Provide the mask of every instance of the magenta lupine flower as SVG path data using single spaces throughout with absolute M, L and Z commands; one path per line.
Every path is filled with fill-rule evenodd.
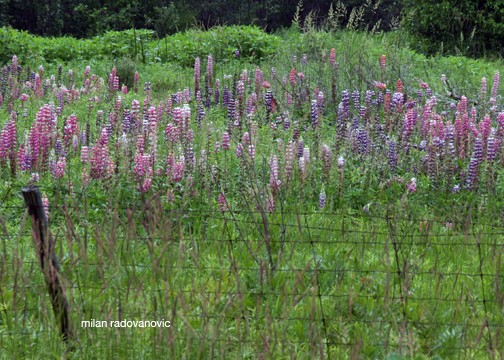
M 81 151 L 81 161 L 83 164 L 87 164 L 89 161 L 89 150 L 88 146 L 82 146 Z
M 224 212 L 228 211 L 227 201 L 224 194 L 221 191 L 218 196 L 218 201 L 217 199 L 218 205 L 217 203 L 218 209 L 219 211 Z
M 42 203 L 44 210 L 45 216 L 47 221 L 49 221 L 49 201 L 47 197 L 46 196 L 42 196 Z
M 148 192 L 152 185 L 152 175 L 150 174 L 148 174 L 140 183 L 137 188 L 141 193 L 145 193 Z
M 396 83 L 396 92 L 399 93 L 403 93 L 403 84 L 401 79 L 398 79 Z
M 136 153 L 134 160 L 134 165 L 133 172 L 137 180 L 137 182 L 142 182 L 142 181 L 148 174 L 152 172 L 152 169 L 150 165 L 151 156 L 147 154 L 147 155 L 142 154 L 138 152 Z
M 228 132 L 226 130 L 222 135 L 222 139 L 221 146 L 223 150 L 229 150 L 230 148 L 230 136 Z
M 66 148 L 69 148 L 75 134 L 76 135 L 78 131 L 78 129 L 77 118 L 75 114 L 71 114 L 65 123 L 64 130 L 64 141 Z
M 416 178 L 411 178 L 411 179 L 406 185 L 406 190 L 409 192 L 416 192 Z
M 194 65 L 194 93 L 196 94 L 200 89 L 200 58 L 198 57 L 196 57 Z
M 53 176 L 55 179 L 59 179 L 63 177 L 65 172 L 66 166 L 66 158 L 63 156 L 55 163 L 51 170 L 51 172 Z
M 256 93 L 259 94 L 260 94 L 261 90 L 261 87 L 264 80 L 263 73 L 261 69 L 257 67 L 255 71 L 255 79 Z
M 276 155 L 272 155 L 270 158 L 269 167 L 270 165 L 270 186 L 273 193 L 277 193 L 279 189 L 281 184 L 281 180 L 279 179 L 278 160 Z
M 33 124 L 30 130 L 29 137 L 29 145 L 31 149 L 31 156 L 30 163 L 35 164 L 39 163 L 40 149 L 40 140 L 41 136 L 40 135 L 38 126 L 35 124 Z
M 326 203 L 326 193 L 324 187 L 322 187 L 322 188 L 319 195 L 319 201 L 318 203 L 319 209 L 323 209 L 325 207 Z
M 20 144 L 20 145 L 17 152 L 17 164 L 18 162 L 20 169 L 23 171 L 25 171 L 29 168 L 25 165 L 27 165 L 25 161 L 26 159 L 25 146 L 24 144 Z M 1 153 L 1 149 L 0 151 Z M 1 155 L 0 157 L 1 159 Z
M 123 84 L 121 87 L 121 93 L 125 95 L 128 93 L 128 88 L 127 86 Z
M 329 59 L 331 67 L 334 68 L 336 67 L 336 52 L 335 48 L 331 48 L 330 50 L 330 54 Z
M 269 213 L 273 213 L 275 209 L 275 200 L 273 196 L 267 195 L 266 196 L 264 200 L 265 200 L 265 211 Z
M 381 55 L 380 60 L 380 66 L 383 72 L 384 71 L 386 70 L 386 55 L 382 54 L 384 55 Z
M 498 71 L 496 71 L 493 78 L 493 82 L 491 90 L 491 99 L 493 99 L 493 103 L 495 103 L 497 97 L 499 85 L 500 83 L 500 72 Z
M 174 163 L 173 168 L 171 172 L 171 181 L 175 183 L 177 183 L 181 181 L 183 177 L 184 173 L 185 165 L 185 160 L 183 156 L 181 156 L 180 160 Z
M 295 70 L 294 68 L 290 70 L 289 77 L 289 81 L 291 86 L 294 87 L 296 84 L 296 68 Z
M 41 81 L 40 75 L 38 73 L 34 75 L 36 76 L 35 77 L 34 92 L 36 97 L 41 98 L 44 96 L 44 90 Z
M 488 113 L 480 123 L 479 131 L 484 141 L 486 142 L 490 134 L 491 128 L 491 119 Z

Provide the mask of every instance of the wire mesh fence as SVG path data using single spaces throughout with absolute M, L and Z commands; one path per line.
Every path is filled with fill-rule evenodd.
M 330 212 L 277 212 L 272 213 L 181 209 L 169 209 L 156 203 L 145 203 L 143 207 L 106 207 L 94 212 L 82 205 L 52 204 L 50 208 L 50 230 L 54 240 L 77 337 L 76 353 L 92 350 L 103 357 L 196 354 L 203 357 L 287 357 L 291 354 L 304 354 L 327 358 L 377 358 L 394 351 L 405 355 L 420 354 L 462 358 L 501 357 L 504 344 L 501 333 L 504 326 L 504 277 L 500 270 L 504 243 L 504 225 L 407 218 L 394 214 L 379 216 Z M 58 342 L 58 333 L 43 277 L 33 250 L 31 229 L 23 206 L 1 207 L 0 258 L 1 309 L 0 344 L 14 354 L 22 354 L 47 341 Z

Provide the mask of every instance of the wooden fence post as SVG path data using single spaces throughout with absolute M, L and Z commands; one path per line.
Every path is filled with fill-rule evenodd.
M 68 342 L 75 339 L 70 323 L 69 306 L 59 272 L 60 271 L 54 250 L 54 245 L 53 240 L 49 232 L 48 221 L 43 206 L 41 194 L 38 187 L 31 185 L 22 189 L 22 193 L 32 222 L 32 234 L 38 259 L 40 264 L 51 299 L 52 306 L 55 317 L 59 325 L 63 341 Z

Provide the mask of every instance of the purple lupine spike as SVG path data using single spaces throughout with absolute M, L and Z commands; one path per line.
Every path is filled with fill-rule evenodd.
M 398 163 L 397 147 L 397 143 L 394 141 L 389 141 L 389 147 L 388 158 L 389 168 L 392 173 L 395 173 L 397 169 Z
M 230 103 L 231 96 L 230 92 L 227 86 L 225 86 L 223 90 L 223 105 L 226 107 L 228 107 L 229 101 Z
M 301 137 L 298 142 L 297 152 L 296 154 L 298 158 L 302 157 L 303 156 L 304 142 L 302 137 Z
M 324 187 L 322 187 L 322 188 L 319 195 L 319 201 L 318 203 L 319 209 L 323 209 L 325 207 L 326 203 L 326 193 Z
M 357 136 L 358 148 L 358 152 L 363 155 L 364 155 L 368 154 L 370 146 L 370 142 L 368 132 L 363 128 L 359 128 Z
M 477 163 L 478 165 L 482 163 L 483 159 L 483 139 L 480 137 L 479 137 L 474 140 L 474 149 L 473 158 Z
M 487 157 L 487 161 L 492 163 L 495 159 L 496 155 L 496 148 L 495 133 L 495 129 L 492 129 L 491 133 L 488 138 L 487 143 L 487 153 L 486 151 Z
M 350 114 L 350 96 L 348 90 L 343 90 L 341 96 L 341 100 L 343 115 L 346 118 L 348 118 Z
M 301 180 L 302 181 L 304 182 L 306 179 L 307 175 L 307 171 L 304 157 L 299 157 L 298 162 L 298 167 Z
M 318 126 L 318 113 L 319 115 L 317 104 L 317 100 L 312 100 L 311 105 L 311 123 L 313 128 L 316 129 Z
M 477 186 L 478 176 L 478 163 L 479 165 L 478 159 L 477 159 L 473 157 L 470 161 L 469 166 L 468 173 L 466 181 L 466 188 L 471 191 L 471 190 L 475 190 Z
M 354 107 L 357 109 L 359 107 L 360 103 L 360 92 L 356 90 L 352 92 L 351 97 L 354 104 Z
M 269 164 L 270 168 L 270 180 L 269 184 L 271 189 L 274 194 L 277 193 L 280 188 L 281 182 L 279 178 L 278 160 L 276 155 L 272 155 L 270 158 Z
M 124 109 L 123 114 L 123 123 L 122 121 L 123 128 L 123 132 L 128 134 L 132 131 L 133 127 L 131 113 L 129 109 Z
M 230 136 L 228 132 L 226 130 L 222 135 L 221 148 L 224 150 L 229 150 L 230 148 Z
M 286 147 L 285 158 L 285 175 L 288 180 L 292 179 L 294 160 L 294 150 L 295 144 L 292 140 Z

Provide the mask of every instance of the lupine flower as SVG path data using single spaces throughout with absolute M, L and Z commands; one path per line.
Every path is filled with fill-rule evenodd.
M 230 148 L 230 136 L 228 132 L 224 132 L 222 136 L 222 139 L 221 146 L 223 150 L 229 150 Z
M 55 179 L 59 179 L 63 177 L 65 172 L 66 166 L 66 158 L 63 156 L 57 161 L 52 169 L 51 173 Z
M 194 92 L 197 93 L 200 89 L 200 58 L 198 57 L 196 57 L 194 65 Z
M 45 216 L 47 221 L 49 221 L 50 214 L 49 211 L 49 201 L 47 197 L 46 196 L 42 196 L 42 203 L 44 210 Z
M 318 203 L 319 209 L 323 209 L 325 207 L 326 203 L 326 193 L 324 187 L 322 187 L 322 188 L 319 195 L 319 201 Z
M 218 207 L 219 211 L 224 212 L 228 211 L 227 201 L 223 193 L 221 191 L 218 196 L 218 201 L 217 199 Z
M 386 55 L 381 55 L 380 58 L 380 66 L 383 72 L 384 71 L 386 70 Z
M 416 178 L 411 178 L 411 179 L 406 185 L 406 190 L 409 192 L 416 192 Z
M 500 72 L 498 71 L 496 71 L 494 75 L 493 82 L 491 90 L 491 98 L 495 100 L 492 100 L 495 102 L 496 97 L 497 98 L 498 91 L 500 80 Z
M 331 48 L 330 51 L 329 61 L 332 68 L 335 68 L 336 66 L 336 52 L 335 48 Z
M 475 190 L 478 179 L 478 163 L 479 165 L 478 159 L 472 157 L 469 164 L 468 175 L 466 182 L 466 188 L 469 190 Z
M 270 186 L 272 190 L 273 193 L 275 193 L 279 190 L 281 183 L 279 179 L 278 162 L 277 156 L 276 155 L 272 155 L 270 159 L 269 166 L 270 164 Z
M 301 180 L 304 181 L 305 181 L 307 176 L 307 172 L 305 164 L 305 159 L 302 157 L 300 157 L 298 161 L 298 166 Z
M 395 141 L 390 141 L 389 144 L 389 152 L 388 156 L 390 172 L 395 173 L 397 168 L 398 162 L 397 149 L 397 145 Z
M 343 157 L 344 156 L 339 156 L 337 161 L 337 165 L 339 170 L 342 171 L 344 167 L 345 161 Z

